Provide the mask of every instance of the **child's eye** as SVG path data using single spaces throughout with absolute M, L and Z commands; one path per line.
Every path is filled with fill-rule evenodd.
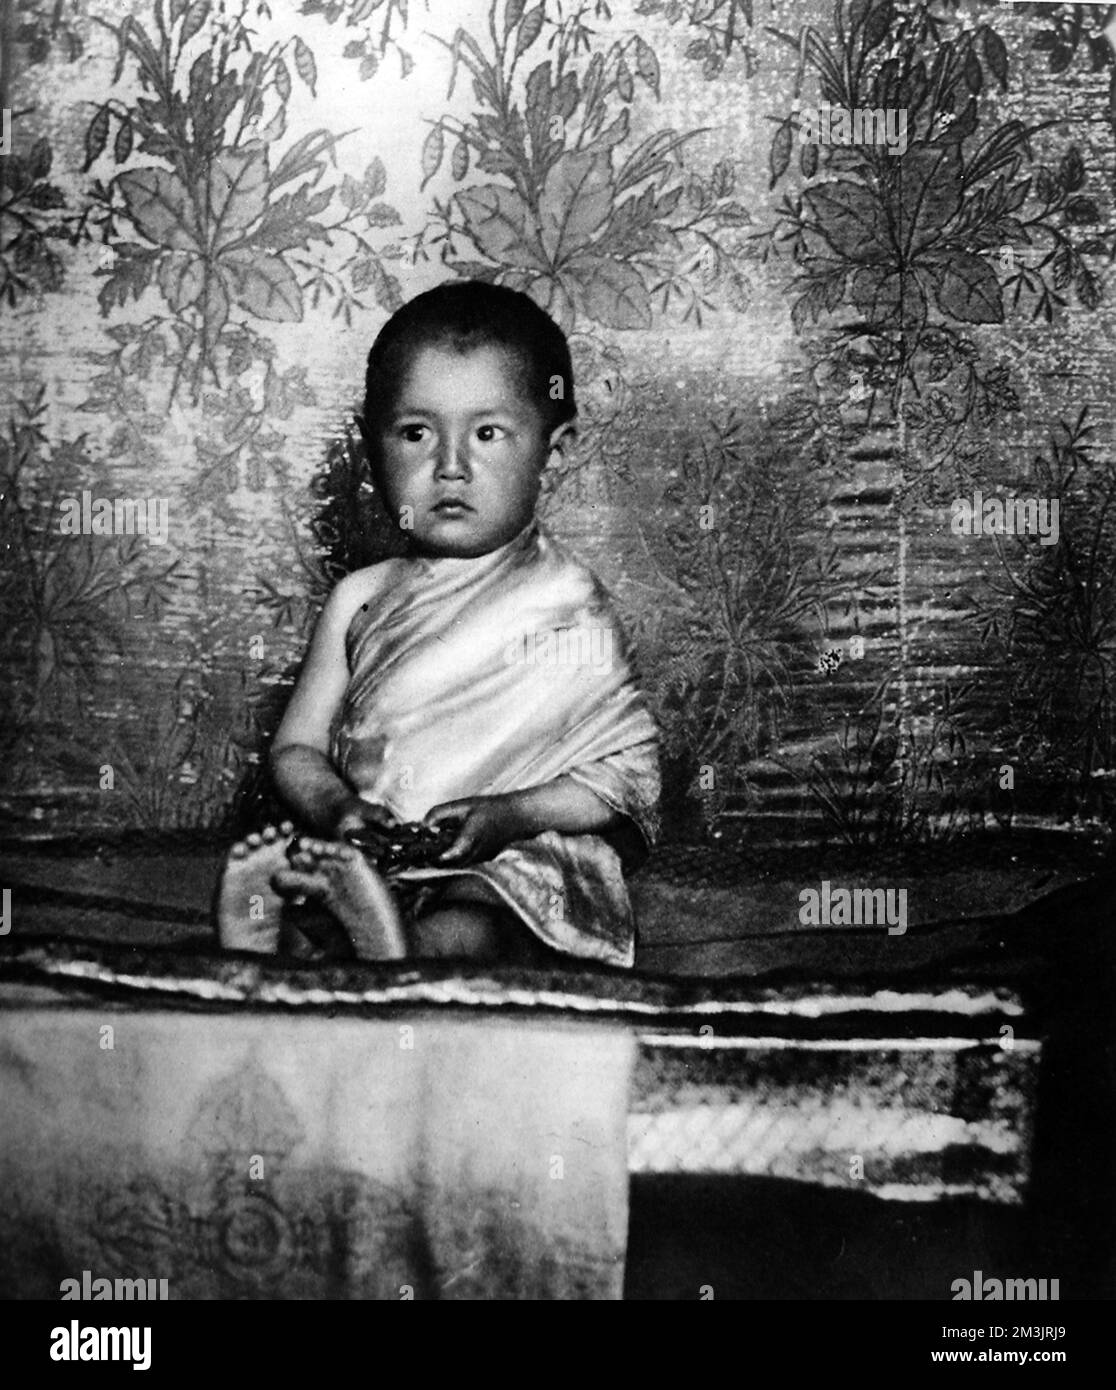
M 478 439 L 482 442 L 495 442 L 498 438 L 502 437 L 505 432 L 501 427 L 493 424 L 485 424 L 478 427 L 477 432 Z
M 400 436 L 405 442 L 412 443 L 420 443 L 425 436 L 426 426 L 424 425 L 415 423 L 402 426 L 399 431 Z

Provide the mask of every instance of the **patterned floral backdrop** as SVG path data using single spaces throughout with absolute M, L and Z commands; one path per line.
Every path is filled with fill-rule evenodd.
M 322 598 L 337 574 L 391 547 L 352 427 L 367 346 L 390 311 L 450 275 L 481 277 L 527 290 L 572 336 L 581 409 L 581 451 L 545 494 L 547 521 L 599 570 L 626 610 L 664 735 L 668 833 L 681 840 L 717 834 L 769 845 L 822 839 L 851 847 L 942 846 L 964 831 L 1067 825 L 1103 839 L 1111 813 L 1116 665 L 1116 452 L 1113 439 L 1116 12 L 1106 6 L 883 0 L 327 0 L 2 0 L 0 267 L 5 408 L 0 460 L 3 813 L 9 829 L 232 827 L 265 811 L 258 761 Z M 980 495 L 1058 500 L 1059 537 L 955 534 L 953 502 Z M 844 141 L 833 112 L 902 112 L 902 149 Z M 103 522 L 97 499 L 148 502 L 152 533 L 133 536 Z

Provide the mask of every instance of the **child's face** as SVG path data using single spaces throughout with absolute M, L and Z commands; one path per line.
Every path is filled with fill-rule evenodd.
M 560 454 L 573 430 L 568 423 L 547 434 L 540 409 L 525 393 L 514 363 L 503 350 L 489 346 L 465 353 L 430 346 L 420 349 L 379 432 L 378 478 L 393 517 L 422 553 L 438 556 L 470 557 L 486 554 L 513 539 L 533 518 L 543 468 L 552 454 Z

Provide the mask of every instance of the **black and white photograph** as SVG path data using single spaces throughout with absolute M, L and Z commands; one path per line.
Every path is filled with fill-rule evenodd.
M 175 1303 L 678 1301 L 833 1304 L 880 1336 L 892 1303 L 923 1310 L 891 1360 L 859 1338 L 851 1368 L 1075 1361 L 1066 1306 L 1116 1295 L 1116 4 L 916 0 L 0 0 L 0 1301 L 51 1305 L 24 1344 L 33 1375 L 76 1361 L 169 1373 L 222 1310 L 160 1325 Z M 331 1317 L 340 1333 L 408 1328 L 403 1311 Z M 803 1339 L 785 1306 L 748 1335 Z M 286 1311 L 259 1311 L 277 1366 Z

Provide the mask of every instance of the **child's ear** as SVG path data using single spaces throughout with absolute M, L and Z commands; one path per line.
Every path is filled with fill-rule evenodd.
M 356 425 L 367 455 L 371 457 L 371 448 L 372 442 L 371 435 L 363 415 L 359 414 L 354 414 L 352 418 Z
M 377 443 L 373 432 L 364 418 L 356 413 L 352 418 L 357 427 L 363 446 L 365 466 L 375 479 L 378 458 Z
M 549 468 L 570 462 L 576 448 L 578 436 L 575 422 L 568 421 L 559 425 L 550 434 L 546 464 Z

